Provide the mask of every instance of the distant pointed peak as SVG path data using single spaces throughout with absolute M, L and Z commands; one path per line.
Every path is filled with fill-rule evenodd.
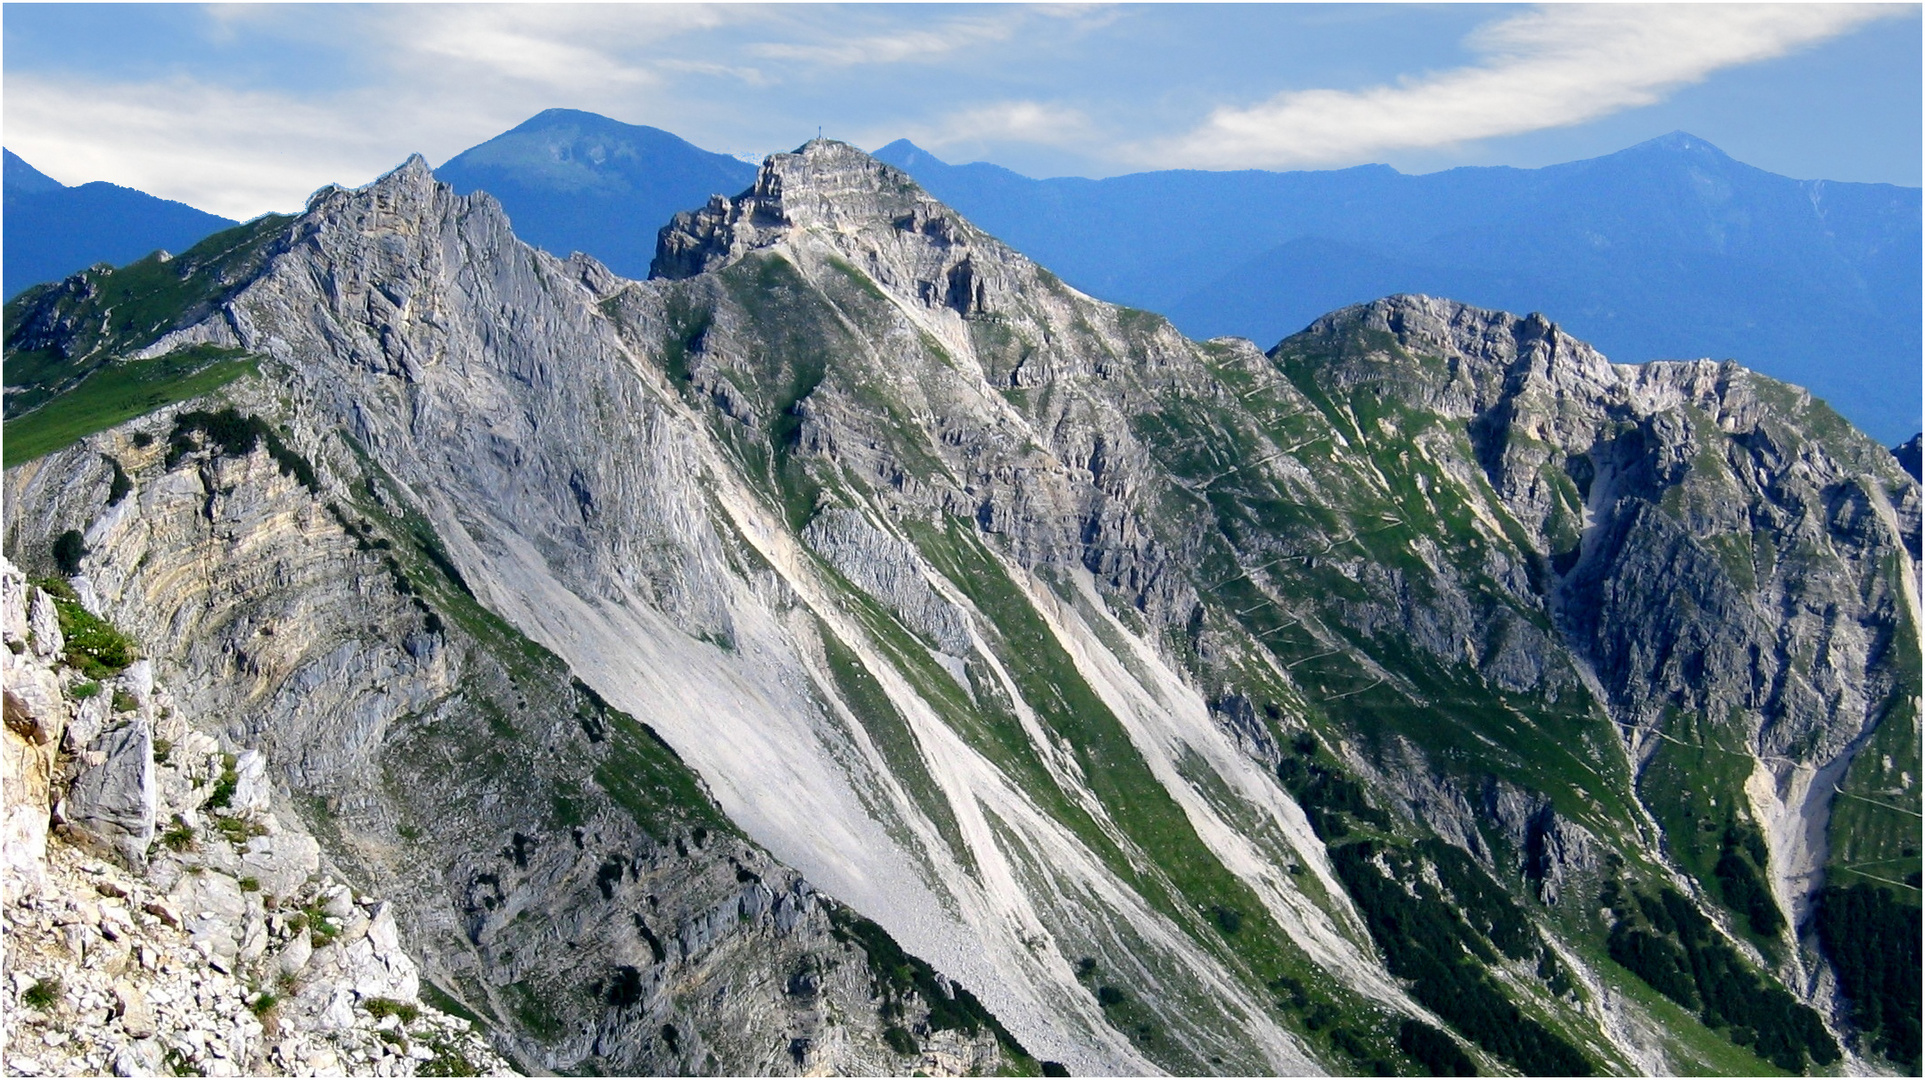
M 410 179 L 432 176 L 432 168 L 420 152 L 411 153 L 404 162 L 388 175 L 393 176 L 404 176 Z
M 1707 155 L 1728 159 L 1729 155 L 1710 142 L 1682 130 L 1675 130 L 1668 133 L 1630 147 L 1629 151 L 1661 151 Z
M 9 194 L 30 194 L 61 189 L 65 186 L 38 170 L 10 150 L 4 150 L 4 184 Z
M 414 153 L 398 166 L 369 183 L 353 190 L 339 184 L 331 184 L 317 190 L 309 198 L 305 209 L 310 213 L 322 210 L 358 193 L 406 194 L 411 198 L 429 197 L 438 185 L 434 172 L 421 154 Z
M 947 167 L 949 163 L 913 143 L 907 137 L 894 141 L 872 152 L 871 156 L 902 169 L 911 170 L 921 167 Z

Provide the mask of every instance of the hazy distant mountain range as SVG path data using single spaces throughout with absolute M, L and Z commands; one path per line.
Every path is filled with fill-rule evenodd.
M 237 224 L 234 220 L 103 181 L 68 187 L 38 171 L 11 151 L 0 151 L 4 156 L 4 268 L 0 288 L 9 299 L 32 284 L 59 279 L 101 261 L 122 265 L 160 248 L 180 252 L 214 231 Z
M 1538 169 L 1464 168 L 1413 177 L 1379 165 L 1327 171 L 1151 172 L 1104 179 L 1032 179 L 991 164 L 950 165 L 903 139 L 875 153 L 993 233 L 1097 298 L 1161 312 L 1193 338 L 1238 334 L 1267 346 L 1335 307 L 1401 292 L 1446 296 L 1493 308 L 1541 312 L 1621 362 L 1697 357 L 1730 358 L 1809 388 L 1879 440 L 1892 445 L 1919 429 L 1921 204 L 1919 188 L 1789 179 L 1739 163 L 1700 139 L 1676 132 L 1605 157 Z M 749 186 L 755 167 L 660 131 L 574 110 L 552 109 L 449 160 L 435 174 L 463 194 L 484 189 L 500 200 L 522 238 L 560 255 L 583 250 L 624 276 L 645 276 L 659 230 L 676 211 Z M 104 259 L 121 263 L 157 246 L 177 249 L 226 221 L 103 183 L 62 189 L 8 154 L 6 293 Z
M 1793 180 L 1739 163 L 1704 141 L 1679 132 L 1604 157 L 1538 169 L 1464 168 L 1411 177 L 1384 165 L 1293 173 L 1164 171 L 1109 178 L 1033 180 L 990 164 L 951 166 L 904 140 L 882 147 L 875 156 L 908 171 L 931 193 L 1094 296 L 1162 312 L 1191 337 L 1239 334 L 1267 346 L 1335 307 L 1401 292 L 1421 292 L 1514 311 L 1540 311 L 1621 362 L 1700 357 L 1729 358 L 1809 388 L 1889 445 L 1919 428 L 1921 192 L 1916 187 Z

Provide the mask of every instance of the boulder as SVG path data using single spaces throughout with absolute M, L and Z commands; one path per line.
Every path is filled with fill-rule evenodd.
M 289 831 L 283 831 L 270 835 L 251 838 L 240 857 L 239 876 L 256 878 L 264 895 L 283 898 L 293 895 L 319 867 L 319 845 L 310 835 Z
M 65 650 L 65 640 L 59 624 L 58 613 L 51 596 L 35 587 L 30 592 L 27 610 L 28 634 L 32 653 L 40 659 L 50 661 L 62 655 Z
M 123 979 L 116 982 L 113 989 L 114 1001 L 114 1012 L 118 1016 L 122 1030 L 130 1037 L 138 1040 L 152 1038 L 157 1032 L 156 1016 L 141 990 L 133 982 Z
M 19 659 L 9 654 L 6 658 L 10 662 L 0 666 L 5 678 L 4 696 L 4 717 L 7 728 L 40 747 L 56 743 L 66 725 L 70 712 L 56 675 L 46 667 Z
M 104 733 L 95 740 L 95 747 L 103 756 L 99 763 L 83 765 L 61 807 L 61 817 L 79 838 L 119 855 L 130 865 L 144 865 L 148 846 L 154 838 L 157 804 L 151 728 L 143 718 Z
M 231 800 L 231 809 L 237 814 L 266 812 L 269 806 L 270 789 L 266 774 L 266 758 L 260 751 L 251 749 L 239 754 L 236 763 L 237 784 Z

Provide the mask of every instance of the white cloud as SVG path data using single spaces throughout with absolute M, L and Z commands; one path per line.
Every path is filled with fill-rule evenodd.
M 728 6 L 665 4 L 550 4 L 450 5 L 428 4 L 376 9 L 376 17 L 387 23 L 386 34 L 404 69 L 426 66 L 441 75 L 453 71 L 522 81 L 562 92 L 647 85 L 659 80 L 649 62 L 672 38 L 742 20 L 747 10 Z
M 832 20 L 817 29 L 818 42 L 762 42 L 749 45 L 745 51 L 764 58 L 839 68 L 867 64 L 892 64 L 930 59 L 974 46 L 1009 40 L 1028 19 L 1029 13 L 1020 10 L 984 18 L 954 19 L 926 29 L 905 29 L 859 37 L 848 38 Z
M 1653 104 L 1675 89 L 1700 81 L 1721 68 L 1769 59 L 1841 33 L 1874 18 L 1910 10 L 1909 6 L 1844 4 L 1554 5 L 1489 24 L 1467 42 L 1483 58 L 1482 63 L 1355 91 L 1316 89 L 1285 92 L 1257 106 L 1218 108 L 1197 129 L 1173 138 L 1139 144 L 1131 150 L 1141 160 L 1165 166 L 1229 168 L 1271 167 L 1352 162 L 1383 151 L 1437 147 L 1576 124 L 1629 108 Z
M 1010 101 L 986 104 L 949 113 L 926 125 L 911 124 L 907 129 L 909 139 L 928 149 L 1002 141 L 1012 141 L 1061 146 L 1088 142 L 1094 127 L 1086 114 L 1074 108 L 1031 101 Z
M 13 74 L 6 85 L 7 145 L 38 167 L 69 184 L 104 179 L 231 217 L 245 219 L 267 210 L 298 210 L 307 195 L 326 182 L 364 183 L 402 160 L 392 149 L 401 133 L 392 113 L 370 99 L 359 109 L 304 103 L 275 93 L 241 92 L 183 79 L 160 83 L 77 86 L 71 81 Z
M 1042 23 L 1054 23 L 1047 33 L 1084 33 L 1116 19 L 1114 10 L 1093 4 L 1045 4 L 988 9 L 993 13 L 952 19 L 924 27 L 921 18 L 878 5 L 888 21 L 909 21 L 910 25 L 894 25 L 881 33 L 851 37 L 851 16 L 846 8 L 819 10 L 805 6 L 784 10 L 801 14 L 788 26 L 790 39 L 754 42 L 744 49 L 752 56 L 820 67 L 855 67 L 866 64 L 914 64 L 1016 38 Z
M 12 71 L 6 78 L 7 147 L 63 182 L 110 181 L 234 218 L 299 208 L 312 191 L 326 183 L 364 184 L 418 150 L 435 163 L 557 104 L 629 116 L 665 81 L 689 70 L 669 57 L 675 36 L 744 17 L 737 9 L 667 5 L 574 5 L 528 6 L 400 5 L 343 10 L 323 27 L 310 23 L 314 14 L 277 5 L 215 7 L 218 34 L 272 37 L 309 29 L 363 42 L 365 69 L 322 94 L 295 88 L 242 88 L 187 76 L 141 82 Z

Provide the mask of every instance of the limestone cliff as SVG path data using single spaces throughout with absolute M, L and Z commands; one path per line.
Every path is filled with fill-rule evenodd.
M 54 371 L 203 354 L 256 365 L 211 397 L 168 406 L 7 470 L 6 550 L 40 567 L 68 558 L 74 590 L 153 647 L 156 671 L 233 746 L 260 746 L 287 798 L 351 881 L 393 900 L 399 936 L 426 978 L 481 1015 L 511 1058 L 532 1066 L 626 1071 L 981 1070 L 1023 1063 L 1015 1044 L 1081 1072 L 1750 1071 L 1902 1062 L 1857 1010 L 1847 946 L 1823 930 L 1826 890 L 1873 874 L 1915 897 L 1916 843 L 1918 482 L 1807 395 L 1726 364 L 1613 365 L 1548 322 L 1407 296 L 1335 313 L 1265 354 L 1246 341 L 1188 342 L 1159 317 L 1085 298 L 855 149 L 821 140 L 765 162 L 752 189 L 678 217 L 663 231 L 652 281 L 626 282 L 582 256 L 563 262 L 519 243 L 491 198 L 454 196 L 416 159 L 366 189 L 318 192 L 305 212 L 183 257 L 170 314 L 133 325 L 93 279 L 29 295 L 9 312 L 9 350 Z
M 87 647 L 102 633 L 45 589 L 30 585 L 10 562 L 0 561 L 0 612 L 7 721 L 0 801 L 17 829 L 11 833 L 0 888 L 8 934 L 0 960 L 0 1049 L 9 1075 L 266 1075 L 474 1075 L 509 1071 L 468 1022 L 422 1002 L 416 969 L 399 943 L 391 905 L 353 892 L 324 871 L 320 847 L 294 817 L 284 826 L 272 809 L 266 759 L 255 749 L 232 755 L 191 723 L 143 659 L 114 674 L 94 667 Z

